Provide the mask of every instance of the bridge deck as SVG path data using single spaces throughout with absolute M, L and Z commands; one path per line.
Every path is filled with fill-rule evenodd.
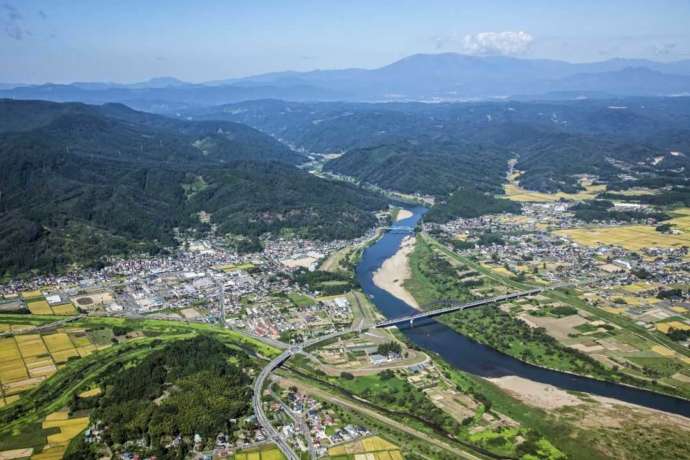
M 537 294 L 544 291 L 547 288 L 535 288 L 535 289 L 509 294 L 503 295 L 462 304 L 453 303 L 449 306 L 402 317 L 385 320 L 375 324 L 376 329 L 414 321 L 420 319 L 432 317 L 456 311 L 474 308 L 489 304 Z

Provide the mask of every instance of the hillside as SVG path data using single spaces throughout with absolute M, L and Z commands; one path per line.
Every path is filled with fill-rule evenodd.
M 134 251 L 151 252 L 175 245 L 175 229 L 207 230 L 209 225 L 199 222 L 198 213 L 205 210 L 221 231 L 256 236 L 266 231 L 277 232 L 288 230 L 316 238 L 330 239 L 357 236 L 376 223 L 371 212 L 386 205 L 382 198 L 347 185 L 332 183 L 307 174 L 287 163 L 302 162 L 302 157 L 265 135 L 251 128 L 233 122 L 188 122 L 140 113 L 120 106 L 95 107 L 73 104 L 3 101 L 0 105 L 0 118 L 5 131 L 0 136 L 0 274 L 11 275 L 28 269 L 58 271 L 73 263 L 94 264 L 104 256 L 125 254 Z
M 500 184 L 505 176 L 507 162 L 511 156 L 509 152 L 498 148 L 486 149 L 481 146 L 444 142 L 400 143 L 350 150 L 340 157 L 327 163 L 324 168 L 327 171 L 355 177 L 363 182 L 374 184 L 386 189 L 409 193 L 420 193 L 429 195 L 446 196 L 462 186 L 498 193 L 501 189 Z
M 636 98 L 550 102 L 487 102 L 428 104 L 413 103 L 397 104 L 302 103 L 274 101 L 255 101 L 203 110 L 191 115 L 204 119 L 221 119 L 242 122 L 287 141 L 298 148 L 318 152 L 347 152 L 325 168 L 377 182 L 387 175 L 385 169 L 376 170 L 390 156 L 391 152 L 383 152 L 384 145 L 414 145 L 420 155 L 438 151 L 437 145 L 461 146 L 451 149 L 463 151 L 469 146 L 476 152 L 510 152 L 519 159 L 516 168 L 525 171 L 521 179 L 525 188 L 541 191 L 575 191 L 579 186 L 578 174 L 592 174 L 608 181 L 618 180 L 623 175 L 639 180 L 655 177 L 669 177 L 683 167 L 687 167 L 690 151 L 690 97 Z M 446 167 L 441 173 L 441 182 L 450 169 Z M 385 178 L 401 188 L 401 181 Z M 423 164 L 416 167 L 425 175 Z M 365 163 L 354 161 L 355 155 Z

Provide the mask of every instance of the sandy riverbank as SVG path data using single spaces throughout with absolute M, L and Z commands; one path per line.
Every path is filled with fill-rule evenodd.
M 576 406 L 587 404 L 591 409 L 593 402 L 601 411 L 610 411 L 614 413 L 622 407 L 630 408 L 638 414 L 645 414 L 650 417 L 663 417 L 665 421 L 679 424 L 690 430 L 690 419 L 683 416 L 662 411 L 611 398 L 589 394 L 585 400 L 574 394 L 554 386 L 511 375 L 497 378 L 491 378 L 487 379 L 515 398 L 531 406 L 548 410 L 553 410 L 569 406 Z
M 413 216 L 412 212 L 406 209 L 400 209 L 397 214 L 396 218 L 396 222 L 399 221 L 409 218 Z
M 497 378 L 491 378 L 487 379 L 514 397 L 529 405 L 549 410 L 557 409 L 566 406 L 570 406 L 582 404 L 582 401 L 576 396 L 554 386 L 533 381 L 520 377 L 511 375 Z
M 407 237 L 403 241 L 399 250 L 382 264 L 381 268 L 374 273 L 373 280 L 374 284 L 380 288 L 385 290 L 392 295 L 405 302 L 416 309 L 420 308 L 413 296 L 404 288 L 404 282 L 411 277 L 411 273 L 408 260 L 409 256 L 414 249 L 415 237 Z

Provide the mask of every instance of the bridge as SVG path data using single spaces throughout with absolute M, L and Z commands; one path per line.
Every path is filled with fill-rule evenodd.
M 279 448 L 288 460 L 296 460 L 300 458 L 287 442 L 271 424 L 264 411 L 262 403 L 262 392 L 266 380 L 271 373 L 296 354 L 303 353 L 305 349 L 326 341 L 354 332 L 360 333 L 370 327 L 358 327 L 352 327 L 290 346 L 261 370 L 254 383 L 252 405 L 259 424 L 267 436 L 268 440 L 273 441 Z M 382 321 L 370 326 L 376 328 L 382 328 L 407 323 L 412 326 L 415 320 L 432 317 L 452 312 L 475 308 L 490 304 L 538 294 L 545 291 L 569 286 L 570 284 L 564 283 L 507 294 L 461 304 L 454 302 L 441 302 L 445 306 L 436 309 L 402 317 Z
M 382 229 L 387 231 L 389 233 L 411 233 L 415 232 L 413 227 L 405 226 L 390 226 L 388 227 L 382 227 Z
M 537 294 L 542 292 L 547 289 L 553 289 L 557 287 L 553 286 L 548 288 L 537 288 L 474 301 L 465 303 L 448 302 L 448 306 L 418 313 L 402 317 L 384 320 L 379 322 L 374 325 L 375 328 L 383 328 L 408 323 L 413 326 L 415 320 L 433 317 L 457 311 L 480 307 L 489 304 L 496 303 Z

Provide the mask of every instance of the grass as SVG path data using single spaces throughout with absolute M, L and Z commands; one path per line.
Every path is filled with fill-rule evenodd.
M 314 299 L 307 295 L 299 293 L 288 293 L 288 297 L 296 306 L 301 307 L 314 305 L 316 303 Z
M 256 268 L 254 264 L 250 262 L 245 262 L 247 263 L 230 264 L 214 266 L 213 268 L 227 273 L 230 272 L 241 270 L 247 271 Z
M 664 377 L 669 377 L 685 367 L 676 360 L 665 357 L 627 357 L 628 360 L 645 368 L 652 370 L 657 376 Z

